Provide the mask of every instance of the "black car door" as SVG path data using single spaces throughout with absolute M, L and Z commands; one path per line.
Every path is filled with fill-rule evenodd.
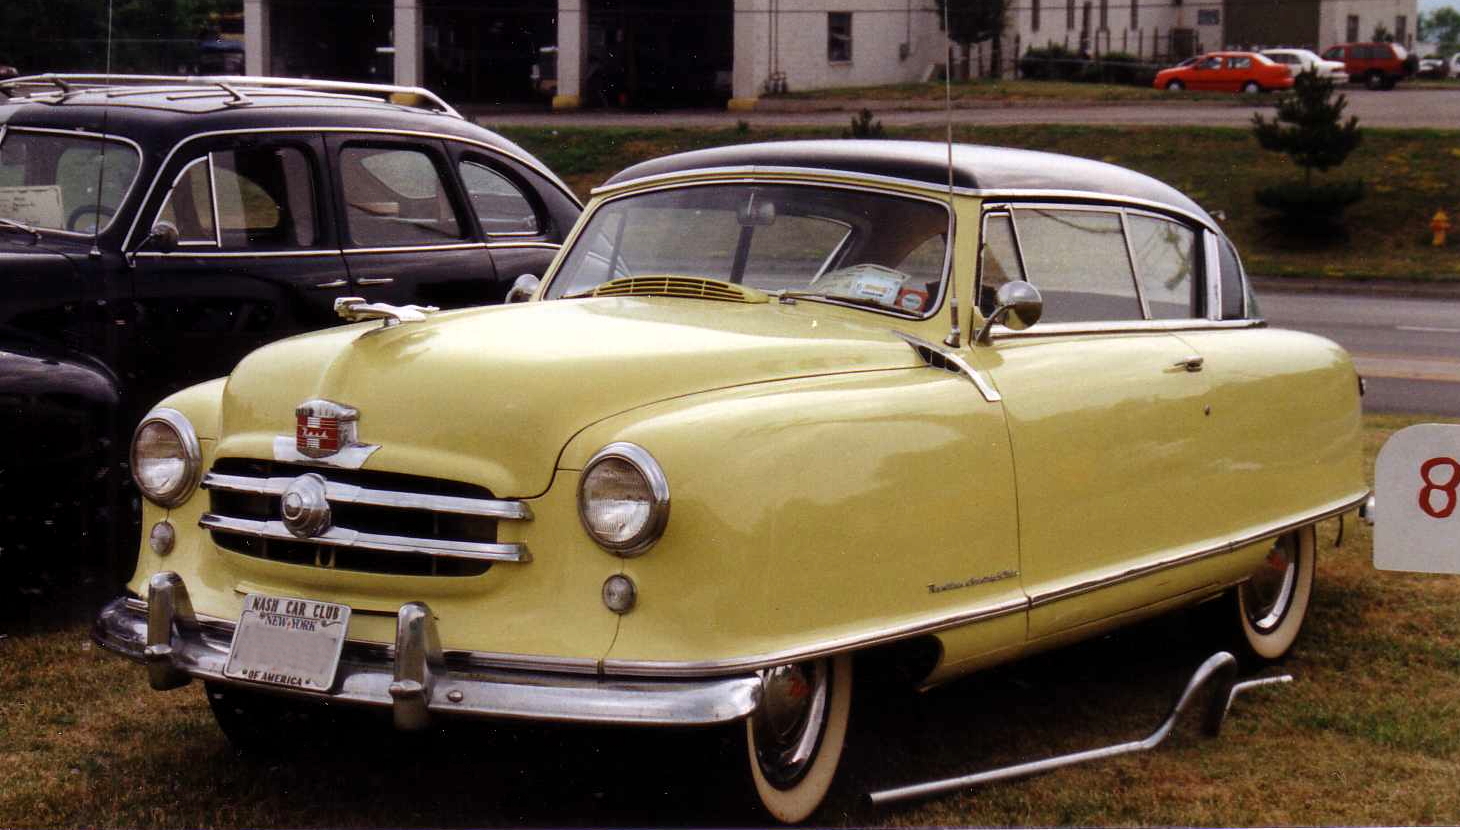
M 399 304 L 412 303 L 450 308 L 501 301 L 505 293 L 485 244 L 466 209 L 465 200 L 440 139 L 407 136 L 331 134 L 326 138 L 337 186 L 335 197 L 345 261 L 358 294 L 370 300 Z
M 554 198 L 559 213 L 563 212 L 564 199 L 558 191 L 538 173 L 514 160 L 462 142 L 448 142 L 451 159 L 477 226 L 493 258 L 499 282 L 507 286 L 520 275 L 529 274 L 541 278 L 558 252 L 562 238 L 573 221 L 555 216 L 545 199 Z M 571 210 L 572 217 L 576 218 L 577 210 Z
M 332 311 L 333 299 L 352 293 L 332 221 L 325 174 L 323 140 L 316 132 L 225 136 L 186 145 L 170 162 L 146 206 L 129 245 L 134 249 L 132 347 L 127 372 L 136 397 L 148 405 L 171 391 L 202 380 L 227 374 L 244 354 L 274 339 L 340 322 Z M 166 251 L 142 240 L 158 222 L 171 223 L 178 231 L 178 243 Z

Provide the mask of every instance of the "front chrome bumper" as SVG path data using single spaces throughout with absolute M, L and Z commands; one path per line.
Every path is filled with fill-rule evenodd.
M 105 605 L 94 625 L 92 637 L 101 647 L 146 665 L 153 689 L 178 688 L 195 678 L 277 694 L 355 705 L 392 708 L 399 729 L 418 729 L 429 723 L 431 713 L 594 724 L 693 726 L 732 722 L 753 713 L 761 702 L 761 682 L 758 674 L 697 680 L 648 680 L 487 668 L 446 661 L 440 645 L 432 612 L 423 602 L 408 603 L 399 609 L 394 648 L 347 642 L 332 691 L 326 695 L 226 678 L 223 673 L 233 635 L 232 623 L 199 620 L 192 609 L 186 586 L 179 575 L 166 571 L 150 578 L 147 601 L 124 597 Z

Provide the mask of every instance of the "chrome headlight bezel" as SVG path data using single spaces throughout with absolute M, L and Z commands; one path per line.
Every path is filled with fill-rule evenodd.
M 201 446 L 194 429 L 186 417 L 179 411 L 168 408 L 160 408 L 152 411 L 140 422 L 134 432 L 129 450 L 129 459 L 132 477 L 142 495 L 154 504 L 166 508 L 176 507 L 190 498 L 201 480 L 202 468 Z M 137 452 L 139 440 L 145 430 L 151 425 L 159 425 L 172 431 L 176 436 L 181 449 L 184 466 L 184 474 L 176 484 L 167 490 L 159 492 L 150 489 L 140 477 Z
M 667 525 L 670 506 L 670 493 L 667 479 L 658 463 L 648 451 L 638 445 L 626 442 L 615 442 L 604 447 L 594 454 L 584 466 L 579 478 L 578 495 L 578 510 L 580 521 L 585 531 L 598 545 L 611 553 L 626 558 L 632 558 L 645 553 L 660 539 Z M 586 491 L 592 471 L 600 464 L 610 460 L 626 462 L 643 480 L 649 493 L 649 514 L 642 528 L 630 538 L 622 541 L 604 538 L 596 532 L 587 515 L 587 507 L 590 496 Z

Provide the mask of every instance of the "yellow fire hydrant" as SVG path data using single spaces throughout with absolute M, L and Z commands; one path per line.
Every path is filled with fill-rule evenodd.
M 1446 239 L 1447 231 L 1451 228 L 1451 223 L 1447 214 L 1441 209 L 1436 212 L 1430 223 L 1430 228 L 1433 233 L 1432 247 L 1442 247 L 1446 245 Z

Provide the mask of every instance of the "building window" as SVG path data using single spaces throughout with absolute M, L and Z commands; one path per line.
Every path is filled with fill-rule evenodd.
M 1407 39 L 1407 16 L 1400 15 L 1395 18 L 1395 24 L 1394 41 L 1401 44 L 1405 43 Z
M 1197 21 L 1198 25 L 1215 26 L 1221 24 L 1221 9 L 1198 9 Z
M 1102 32 L 1108 30 L 1108 22 L 1109 0 L 1100 0 L 1099 7 L 1099 28 Z
M 1346 42 L 1355 42 L 1359 40 L 1359 15 L 1348 15 L 1346 23 Z
M 830 12 L 828 16 L 828 34 L 827 49 L 828 61 L 834 63 L 850 62 L 852 58 L 852 14 L 848 12 Z
M 1031 30 L 1035 32 L 1040 31 L 1040 17 L 1041 7 L 1040 0 L 1031 0 Z
M 1076 10 L 1075 0 L 1067 0 L 1067 19 L 1066 26 L 1067 30 L 1075 30 Z
M 1130 19 L 1129 26 L 1133 31 L 1139 27 L 1139 0 L 1131 0 L 1130 7 Z

